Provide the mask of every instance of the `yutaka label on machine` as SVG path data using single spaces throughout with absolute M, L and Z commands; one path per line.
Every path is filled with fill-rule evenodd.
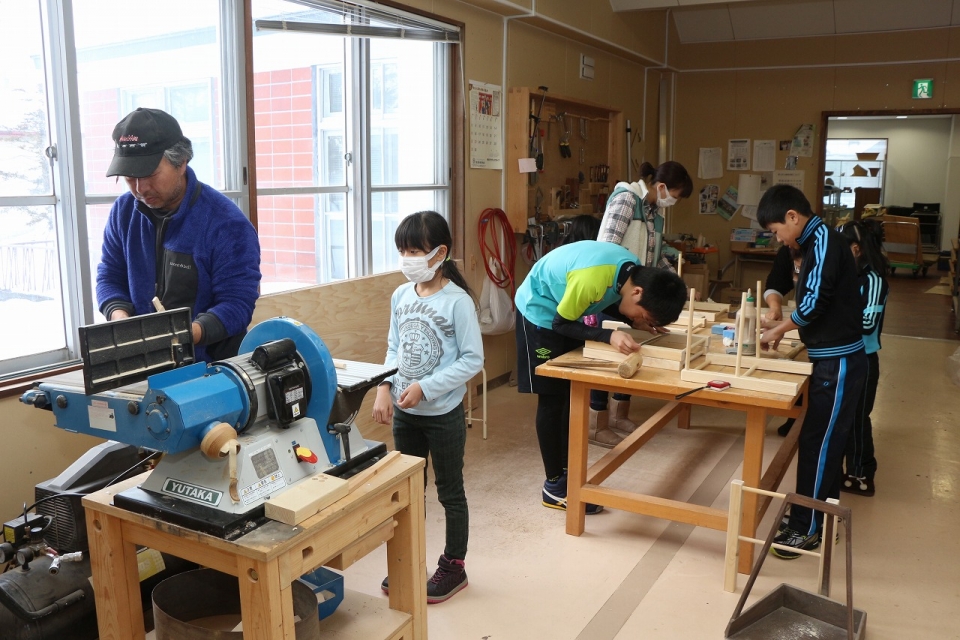
M 202 504 L 213 506 L 217 506 L 222 498 L 222 492 L 191 484 L 183 481 L 167 477 L 160 491 L 166 494 Z

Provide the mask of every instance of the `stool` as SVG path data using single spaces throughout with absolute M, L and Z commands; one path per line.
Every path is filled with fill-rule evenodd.
M 483 440 L 487 440 L 487 374 L 484 366 L 481 370 L 482 376 L 482 418 L 472 418 L 472 403 L 469 392 L 467 392 L 467 416 L 465 420 L 468 424 L 475 421 L 482 423 Z

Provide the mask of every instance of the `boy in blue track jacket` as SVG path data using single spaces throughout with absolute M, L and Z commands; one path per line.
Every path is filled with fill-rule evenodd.
M 766 191 L 758 206 L 758 221 L 765 228 L 774 232 L 782 243 L 800 250 L 803 256 L 796 287 L 797 308 L 790 317 L 765 329 L 760 343 L 763 349 L 776 348 L 786 331 L 798 329 L 814 370 L 809 382 L 809 404 L 799 437 L 796 493 L 820 500 L 839 497 L 843 456 L 866 374 L 867 363 L 862 336 L 862 304 L 855 261 L 846 239 L 813 214 L 809 202 L 800 190 L 788 185 L 776 185 Z M 813 549 L 819 546 L 824 513 L 792 504 L 789 522 L 778 531 L 774 542 L 799 549 Z M 796 559 L 800 554 L 773 548 L 773 554 L 785 559 Z

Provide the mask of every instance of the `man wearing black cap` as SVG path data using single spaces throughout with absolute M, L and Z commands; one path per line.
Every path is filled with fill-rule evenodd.
M 187 164 L 193 156 L 192 146 L 173 117 L 158 109 L 137 108 L 117 124 L 114 130 L 115 153 L 106 176 L 123 176 L 130 191 L 115 201 L 105 228 L 101 262 L 98 266 L 96 292 L 100 310 L 109 321 L 154 312 L 153 298 L 157 296 L 165 309 L 190 307 L 193 317 L 193 337 L 197 359 L 212 361 L 236 355 L 251 318 L 259 290 L 260 274 L 260 248 L 256 231 L 237 206 L 218 191 L 200 182 Z

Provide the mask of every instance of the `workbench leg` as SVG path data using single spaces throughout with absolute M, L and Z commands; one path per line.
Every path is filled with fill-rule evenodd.
M 584 382 L 571 381 L 571 403 L 569 421 L 566 533 L 577 536 L 581 535 L 585 528 L 585 504 L 580 499 L 581 487 L 585 484 L 588 463 L 587 452 L 588 430 L 589 388 Z
M 764 439 L 767 417 L 766 409 L 759 407 L 754 407 L 747 410 L 742 479 L 745 486 L 759 489 L 763 462 Z M 758 495 L 751 492 L 743 492 L 741 535 L 755 538 L 758 524 Z M 754 554 L 753 543 L 741 542 L 740 547 L 738 572 L 749 575 L 752 569 Z
M 677 416 L 678 428 L 683 429 L 689 429 L 691 425 L 691 407 L 692 405 L 684 403 L 681 406 Z
M 412 614 L 413 640 L 427 640 L 426 589 L 426 570 L 424 520 L 424 490 L 422 474 L 418 473 L 408 478 L 409 488 L 410 504 L 395 516 L 396 526 L 393 536 L 387 543 L 387 553 L 390 608 Z
M 244 640 L 295 640 L 292 589 L 291 585 L 281 585 L 278 560 L 262 562 L 243 557 L 237 556 L 238 577 Z
M 121 520 L 87 508 L 86 515 L 88 539 L 100 640 L 139 640 L 145 638 L 145 629 L 140 590 L 138 563 L 135 545 L 124 543 Z

